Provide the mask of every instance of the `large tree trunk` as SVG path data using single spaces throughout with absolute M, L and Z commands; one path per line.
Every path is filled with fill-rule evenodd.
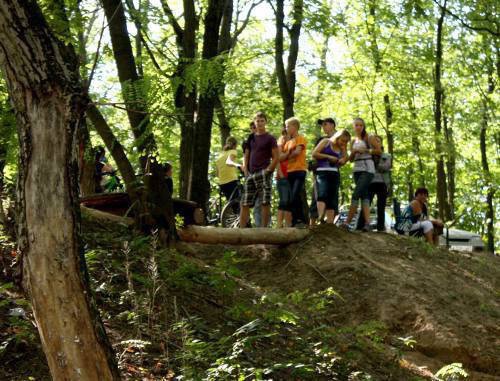
M 296 66 L 299 48 L 299 40 L 301 31 L 303 16 L 303 0 L 293 0 L 292 24 L 289 29 L 290 45 L 288 52 L 287 66 L 285 67 L 283 59 L 284 49 L 284 33 L 285 25 L 284 0 L 276 0 L 276 24 L 275 47 L 275 62 L 276 70 L 283 107 L 283 119 L 286 120 L 294 115 L 295 88 L 296 82 Z
M 446 6 L 447 0 L 445 0 L 444 4 L 441 8 L 441 13 L 437 25 L 435 61 L 434 84 L 434 110 L 435 132 L 436 171 L 436 189 L 438 205 L 439 217 L 444 221 L 449 214 L 448 209 L 447 192 L 447 186 L 444 159 L 445 154 L 443 146 L 442 127 L 442 111 L 443 89 L 441 81 L 443 48 L 442 44 L 443 30 L 443 26 L 446 13 Z
M 33 0 L 12 0 L 0 3 L 0 60 L 16 112 L 20 149 L 20 162 L 18 184 L 18 246 L 23 258 L 24 283 L 31 297 L 35 319 L 53 379 L 58 380 L 119 380 L 119 375 L 112 350 L 91 297 L 79 233 L 80 225 L 79 221 L 76 134 L 81 122 L 86 100 L 80 87 L 74 52 L 55 39 L 50 32 L 39 8 Z
M 181 27 L 170 8 L 168 4 L 167 0 L 161 0 L 164 11 L 167 16 L 176 36 L 177 51 L 179 56 L 172 80 L 172 86 L 174 90 L 174 104 L 178 121 L 181 128 L 180 157 L 179 183 L 180 187 L 180 197 L 186 199 L 191 199 L 191 194 L 193 173 L 194 153 L 195 119 L 197 100 L 197 87 L 192 83 L 188 84 L 188 75 L 187 71 L 194 62 L 197 48 L 196 35 L 198 29 L 199 23 L 193 0 L 183 0 L 183 6 L 184 28 Z
M 198 114 L 198 119 L 195 126 L 195 132 L 194 147 L 197 159 L 193 162 L 193 173 L 197 175 L 192 177 L 192 181 L 191 200 L 197 202 L 204 210 L 207 206 L 210 192 L 210 184 L 208 178 L 208 170 L 210 154 L 212 125 L 213 121 L 215 103 L 219 93 L 222 78 L 214 80 L 213 84 L 206 89 L 199 95 Z M 202 58 L 205 60 L 211 60 L 218 55 L 219 32 L 225 0 L 209 0 L 208 7 L 204 22 L 204 28 Z
M 108 21 L 113 51 L 119 78 L 122 89 L 122 95 L 126 104 L 128 117 L 136 142 L 137 147 L 144 157 L 153 151 L 155 147 L 154 137 L 148 127 L 149 123 L 149 116 L 147 111 L 144 86 L 138 74 L 135 60 L 130 39 L 127 28 L 127 23 L 122 0 L 102 0 L 103 7 Z

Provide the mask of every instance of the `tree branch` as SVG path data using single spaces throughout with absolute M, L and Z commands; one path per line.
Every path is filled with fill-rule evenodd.
M 162 7 L 171 24 L 178 39 L 182 40 L 184 35 L 184 31 L 178 22 L 173 13 L 169 5 L 168 4 L 167 0 L 161 0 Z

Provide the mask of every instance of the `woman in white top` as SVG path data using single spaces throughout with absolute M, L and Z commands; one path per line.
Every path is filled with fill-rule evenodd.
M 356 118 L 353 122 L 353 127 L 355 136 L 351 143 L 351 152 L 349 160 L 354 162 L 353 173 L 355 188 L 353 192 L 348 217 L 342 227 L 347 228 L 351 222 L 353 217 L 357 212 L 360 198 L 362 201 L 362 211 L 364 218 L 365 224 L 362 231 L 370 231 L 370 202 L 369 187 L 375 174 L 375 166 L 372 155 L 379 155 L 382 153 L 380 143 L 373 135 L 369 135 L 366 131 L 366 126 L 363 118 Z

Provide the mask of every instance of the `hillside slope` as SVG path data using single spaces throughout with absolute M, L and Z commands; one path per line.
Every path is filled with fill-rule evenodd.
M 193 244 L 182 244 L 175 250 L 159 248 L 154 237 L 141 237 L 115 224 L 84 221 L 86 255 L 93 287 L 124 378 L 130 380 L 171 380 L 181 376 L 186 380 L 420 380 L 429 379 L 444 365 L 460 362 L 469 375 L 469 380 L 500 380 L 500 259 L 486 254 L 456 253 L 430 247 L 419 240 L 379 233 L 348 233 L 331 226 L 316 227 L 305 241 L 282 248 L 259 245 L 236 247 Z M 4 365 L 0 370 L 0 379 L 23 380 L 31 376 L 38 380 L 49 379 L 36 333 L 31 324 L 32 318 L 29 306 L 15 290 L 0 287 L 0 360 Z M 9 311 L 19 307 L 26 309 L 26 317 L 9 317 Z
M 358 326 L 372 322 L 380 322 L 385 330 L 386 340 L 411 336 L 415 341 L 414 350 L 405 350 L 403 359 L 417 366 L 425 366 L 434 371 L 447 364 L 459 362 L 471 373 L 470 379 L 500 379 L 500 260 L 487 254 L 455 252 L 432 248 L 420 241 L 390 234 L 370 233 L 348 233 L 334 227 L 324 226 L 315 229 L 307 240 L 283 250 L 262 247 L 239 249 L 239 255 L 250 259 L 239 266 L 243 278 L 260 288 L 262 292 L 278 291 L 287 294 L 299 291 L 317 292 L 331 287 L 342 296 L 329 306 L 332 326 Z M 218 257 L 217 250 L 211 255 L 200 249 L 195 256 L 211 263 Z

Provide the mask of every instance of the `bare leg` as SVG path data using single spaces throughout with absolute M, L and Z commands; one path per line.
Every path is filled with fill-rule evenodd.
M 277 228 L 282 228 L 283 226 L 284 214 L 286 213 L 282 210 L 278 210 L 277 217 Z
M 440 245 L 439 244 L 439 236 L 438 231 L 437 233 L 434 229 L 433 232 L 433 244 L 436 246 Z
M 317 201 L 318 219 L 320 220 L 324 217 L 325 211 L 325 206 L 326 208 L 325 202 L 321 201 Z
M 261 227 L 268 227 L 269 223 L 270 213 L 270 205 L 261 205 L 262 219 L 261 223 Z
M 285 222 L 285 226 L 287 227 L 291 227 L 292 225 L 292 213 L 289 211 L 285 211 L 284 214 Z
M 311 216 L 309 224 L 311 225 L 309 226 L 315 226 L 317 222 L 317 219 L 316 218 L 312 218 Z
M 348 214 L 347 221 L 346 219 L 346 224 L 349 225 L 351 223 L 352 219 L 357 212 L 358 207 L 357 204 L 351 204 Z
M 430 231 L 424 234 L 426 241 L 431 244 L 434 244 L 433 231 L 434 230 L 430 230 Z
M 329 224 L 333 224 L 335 215 L 335 211 L 332 209 L 327 209 L 326 212 L 326 222 Z
M 248 224 L 249 216 L 249 206 L 243 206 L 243 204 L 240 208 L 240 228 L 246 228 Z
M 365 225 L 370 225 L 370 206 L 368 205 L 363 204 L 362 207 L 363 216 L 364 216 Z

